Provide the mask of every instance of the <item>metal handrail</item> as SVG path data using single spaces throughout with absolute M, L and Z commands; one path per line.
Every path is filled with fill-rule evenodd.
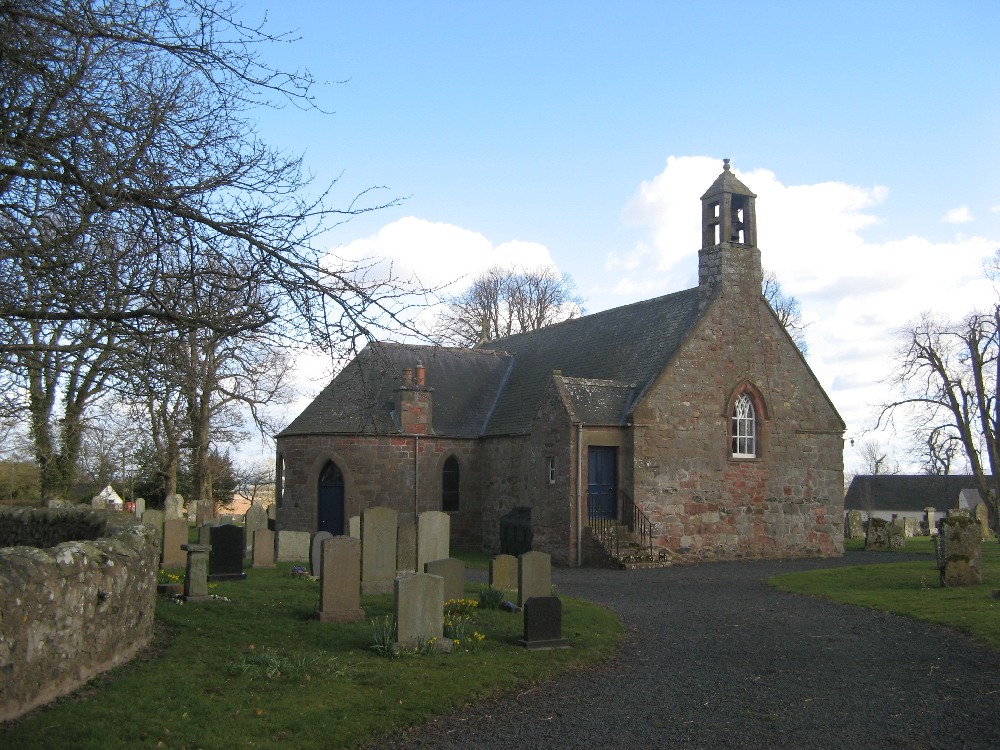
M 621 522 L 635 538 L 640 547 L 644 548 L 649 559 L 653 560 L 653 543 L 652 522 L 623 488 L 619 493 L 622 501 L 620 505 L 622 520 L 595 515 L 589 510 L 591 506 L 588 492 L 588 524 L 592 533 L 617 559 L 620 555 L 620 538 L 617 529 Z

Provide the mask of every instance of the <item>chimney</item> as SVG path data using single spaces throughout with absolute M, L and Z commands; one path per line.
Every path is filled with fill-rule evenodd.
M 396 392 L 395 404 L 401 432 L 405 434 L 426 435 L 433 434 L 432 421 L 432 400 L 433 388 L 426 387 L 426 370 L 422 363 L 418 362 L 415 369 L 403 368 L 403 382 Z M 414 383 L 414 371 L 417 378 Z

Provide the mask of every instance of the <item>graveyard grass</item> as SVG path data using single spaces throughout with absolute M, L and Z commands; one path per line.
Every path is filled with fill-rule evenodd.
M 983 541 L 981 563 L 982 585 L 958 588 L 941 588 L 931 539 L 925 538 L 908 539 L 905 551 L 926 554 L 927 560 L 846 567 L 780 575 L 770 579 L 769 583 L 785 591 L 816 596 L 840 603 L 879 609 L 964 632 L 991 649 L 1000 650 L 1000 599 L 993 598 L 993 591 L 1000 589 L 1000 545 L 995 541 Z M 862 549 L 864 544 L 848 543 L 848 549 Z M 878 556 L 892 553 L 868 552 L 877 562 Z
M 319 582 L 291 577 L 291 564 L 279 564 L 275 570 L 248 569 L 246 581 L 219 582 L 210 592 L 232 600 L 180 605 L 158 596 L 156 645 L 143 658 L 94 680 L 79 691 L 0 730 L 0 746 L 25 750 L 36 748 L 223 748 L 246 747 L 335 748 L 377 745 L 380 739 L 501 692 L 524 689 L 573 668 L 586 667 L 612 656 L 625 630 L 611 611 L 581 600 L 563 597 L 563 632 L 572 649 L 531 652 L 516 644 L 523 636 L 523 615 L 494 610 L 476 610 L 474 624 L 487 638 L 472 651 L 385 659 L 374 652 L 372 621 L 392 614 L 392 596 L 362 596 L 366 620 L 345 624 L 322 623 L 311 618 L 319 603 Z M 476 599 L 481 585 L 467 584 L 467 596 Z

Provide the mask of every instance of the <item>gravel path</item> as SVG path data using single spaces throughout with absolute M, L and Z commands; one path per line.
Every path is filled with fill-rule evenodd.
M 961 635 L 896 616 L 779 592 L 762 582 L 780 572 L 871 562 L 871 556 L 850 552 L 841 560 L 721 563 L 648 571 L 556 569 L 552 577 L 560 593 L 600 602 L 618 613 L 631 631 L 618 657 L 600 667 L 571 675 L 507 699 L 490 701 L 415 729 L 398 748 L 810 748 L 1000 749 L 1000 654 L 985 651 Z

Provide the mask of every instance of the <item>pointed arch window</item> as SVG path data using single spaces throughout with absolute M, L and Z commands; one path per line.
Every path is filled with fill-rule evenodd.
M 748 393 L 744 392 L 739 395 L 734 405 L 732 416 L 732 457 L 737 458 L 755 458 L 757 454 L 757 423 L 755 407 Z
M 460 466 L 458 460 L 455 456 L 450 456 L 444 463 L 442 471 L 442 510 L 453 512 L 459 510 L 460 502 Z

